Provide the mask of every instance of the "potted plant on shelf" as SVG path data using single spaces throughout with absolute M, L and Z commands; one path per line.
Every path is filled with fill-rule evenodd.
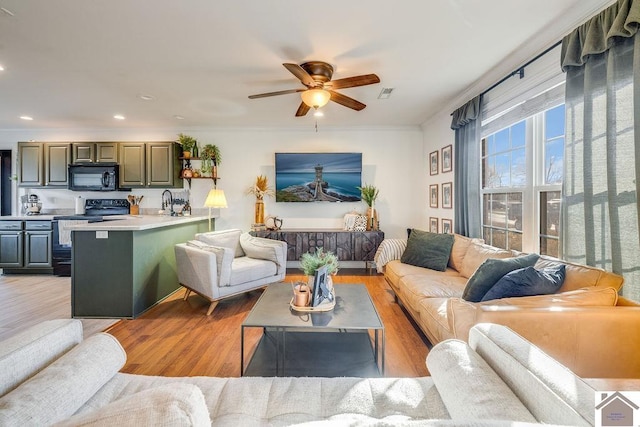
M 207 144 L 201 148 L 200 157 L 202 161 L 201 170 L 204 175 L 210 173 L 212 178 L 217 178 L 217 166 L 221 164 L 221 154 L 219 148 L 215 145 Z
M 197 140 L 190 136 L 180 133 L 178 136 L 178 140 L 175 142 L 180 145 L 182 149 L 182 157 L 186 159 L 190 158 L 192 151 L 197 144 Z
M 327 266 L 327 286 L 330 291 L 333 287 L 332 276 L 338 273 L 339 267 L 338 257 L 331 251 L 326 251 L 321 247 L 317 247 L 314 253 L 308 253 L 303 254 L 300 260 L 300 268 L 308 278 L 308 284 L 311 290 L 313 287 L 313 283 L 316 270 L 323 266 Z
M 254 225 L 253 223 L 254 228 L 259 227 L 264 227 L 264 196 L 271 196 L 274 194 L 273 189 L 269 188 L 267 178 L 266 176 L 261 175 L 256 178 L 254 185 L 248 188 L 247 193 L 255 196 L 256 198 L 255 206 Z
M 379 223 L 378 214 L 375 208 L 375 201 L 377 198 L 379 193 L 379 189 L 372 185 L 365 185 L 362 187 L 357 187 L 361 192 L 361 196 L 362 198 L 368 206 L 367 215 L 367 230 L 379 230 Z

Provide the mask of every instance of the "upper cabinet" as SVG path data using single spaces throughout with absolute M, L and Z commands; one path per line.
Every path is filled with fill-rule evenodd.
M 179 162 L 175 149 L 176 144 L 172 142 L 148 142 L 146 143 L 120 143 L 119 149 L 120 177 L 120 185 L 128 187 L 165 187 L 182 186 L 182 182 L 179 178 L 179 172 L 180 168 L 175 164 Z
M 72 159 L 73 163 L 83 163 L 118 162 L 118 143 L 114 142 L 98 142 L 94 143 L 90 142 L 74 142 L 72 145 Z
M 182 181 L 179 177 L 180 163 L 174 142 L 90 142 L 86 143 L 76 142 L 72 143 L 54 142 L 18 142 L 18 185 L 23 187 L 68 188 L 68 163 L 86 163 L 115 162 L 120 164 L 120 186 L 137 188 L 150 187 L 182 187 Z
M 70 144 L 57 142 L 48 143 L 26 142 L 18 142 L 18 155 L 19 159 L 18 172 L 18 185 L 25 187 L 41 187 L 64 188 L 68 187 L 68 181 L 67 166 L 71 159 L 70 152 Z

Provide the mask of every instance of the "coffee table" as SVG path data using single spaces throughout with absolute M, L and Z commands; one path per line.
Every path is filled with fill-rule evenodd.
M 337 376 L 372 377 L 384 375 L 385 332 L 383 323 L 364 284 L 335 284 L 336 308 L 327 312 L 297 312 L 288 305 L 293 294 L 290 283 L 276 283 L 267 287 L 241 326 L 241 376 L 314 376 L 333 377 Z M 262 328 L 262 337 L 245 367 L 245 328 Z

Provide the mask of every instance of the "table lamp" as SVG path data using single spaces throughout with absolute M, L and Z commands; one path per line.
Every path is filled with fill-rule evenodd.
M 204 206 L 209 208 L 208 216 L 209 224 L 209 231 L 212 231 L 211 222 L 211 208 L 228 208 L 227 203 L 224 191 L 219 189 L 213 188 L 209 192 L 205 201 Z

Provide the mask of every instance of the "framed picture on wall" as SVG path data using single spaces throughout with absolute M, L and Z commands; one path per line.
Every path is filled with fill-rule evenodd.
M 437 175 L 439 167 L 438 166 L 438 151 L 434 151 L 429 154 L 430 171 L 430 175 Z
M 449 182 L 447 183 L 443 183 L 442 186 L 442 207 L 444 208 L 451 209 L 452 207 L 452 184 L 453 183 Z
M 438 233 L 438 218 L 434 217 L 430 217 L 429 226 L 429 231 L 432 233 Z
M 442 148 L 441 158 L 442 166 L 442 173 L 451 172 L 452 170 L 452 145 L 448 145 L 448 146 Z
M 450 219 L 444 219 L 444 217 L 441 221 L 442 225 L 442 233 L 449 234 L 453 233 L 452 228 L 452 220 Z
M 432 208 L 438 208 L 438 185 L 434 184 L 429 186 L 429 201 L 430 199 L 429 206 Z

